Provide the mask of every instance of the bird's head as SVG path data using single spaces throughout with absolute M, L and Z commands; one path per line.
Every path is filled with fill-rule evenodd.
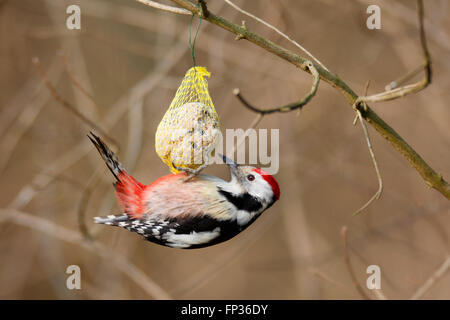
M 256 167 L 240 165 L 223 155 L 222 154 L 223 161 L 229 166 L 232 179 L 229 185 L 232 187 L 230 191 L 236 195 L 242 194 L 246 193 L 266 204 L 270 205 L 280 198 L 280 189 L 278 184 L 274 177 L 261 169 Z

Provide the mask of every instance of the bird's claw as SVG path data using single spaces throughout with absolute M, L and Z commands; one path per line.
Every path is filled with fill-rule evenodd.
M 187 167 L 182 167 L 176 166 L 172 161 L 172 165 L 177 171 L 184 172 L 188 175 L 187 176 L 183 181 L 183 182 L 187 182 L 199 174 L 207 165 L 208 164 L 203 164 L 203 165 L 196 169 L 194 169 Z

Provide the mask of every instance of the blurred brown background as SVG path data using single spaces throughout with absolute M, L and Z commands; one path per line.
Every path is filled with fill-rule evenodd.
M 315 98 L 300 112 L 265 116 L 259 128 L 280 128 L 280 169 L 276 177 L 282 189 L 281 199 L 244 233 L 223 244 L 199 250 L 183 251 L 151 244 L 124 230 L 92 224 L 92 216 L 118 213 L 111 184 L 114 180 L 85 135 L 92 129 L 50 95 L 31 59 L 36 57 L 60 96 L 110 134 L 120 145 L 119 157 L 134 176 L 145 184 L 169 172 L 154 152 L 154 133 L 186 70 L 192 66 L 187 33 L 190 17 L 166 13 L 129 0 L 2 0 L 0 6 L 0 298 L 89 299 L 148 299 L 167 296 L 184 299 L 359 299 L 344 260 L 341 226 L 348 226 L 349 255 L 358 280 L 365 289 L 367 266 L 374 264 L 381 267 L 382 291 L 389 298 L 408 298 L 429 279 L 449 254 L 450 217 L 448 200 L 427 186 L 419 175 L 392 146 L 369 127 L 384 184 L 384 195 L 357 218 L 351 215 L 377 191 L 377 180 L 360 125 L 352 126 L 354 112 L 338 92 L 323 81 Z M 327 0 L 235 1 L 238 5 L 273 24 L 303 45 L 361 95 L 367 80 L 371 80 L 370 93 L 381 92 L 388 83 L 418 66 L 422 62 L 414 1 L 335 1 Z M 211 95 L 221 119 L 222 128 L 247 128 L 256 116 L 241 105 L 231 93 L 236 86 L 257 106 L 272 107 L 295 101 L 310 89 L 311 76 L 244 40 L 237 42 L 232 34 L 204 21 L 196 43 L 197 62 L 213 73 L 209 81 Z M 449 0 L 425 0 L 427 40 L 433 61 L 433 84 L 424 91 L 395 101 L 372 105 L 375 111 L 387 122 L 436 170 L 446 177 L 450 176 L 449 88 L 450 82 Z M 249 28 L 298 53 L 298 49 L 268 29 L 218 0 L 209 0 L 210 10 L 238 24 L 245 19 Z M 443 275 L 422 298 L 450 299 L 450 275 Z M 379 4 L 382 12 L 382 30 L 366 29 L 367 5 Z M 81 266 L 82 290 L 66 289 L 66 267 L 73 264 Z M 66 29 L 66 7 L 71 4 L 81 5 L 81 30 Z M 216 165 L 206 171 L 227 178 L 226 168 Z M 83 232 L 92 235 L 94 244 L 83 241 Z M 80 84 L 92 98 L 81 92 Z

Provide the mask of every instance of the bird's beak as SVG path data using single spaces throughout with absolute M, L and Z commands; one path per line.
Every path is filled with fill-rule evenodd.
M 228 165 L 233 176 L 238 177 L 239 175 L 239 166 L 236 162 L 222 154 L 219 154 L 219 156 L 221 156 L 225 164 L 226 163 Z

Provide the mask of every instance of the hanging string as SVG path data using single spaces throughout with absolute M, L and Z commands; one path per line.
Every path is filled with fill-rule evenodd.
M 195 14 L 192 14 L 189 26 L 189 46 L 191 50 L 192 60 L 193 58 L 193 64 L 195 68 L 196 66 L 195 48 L 195 44 L 202 20 L 202 19 L 201 15 L 199 18 L 199 22 L 194 38 L 193 43 L 191 40 L 191 29 L 193 21 L 194 15 Z

